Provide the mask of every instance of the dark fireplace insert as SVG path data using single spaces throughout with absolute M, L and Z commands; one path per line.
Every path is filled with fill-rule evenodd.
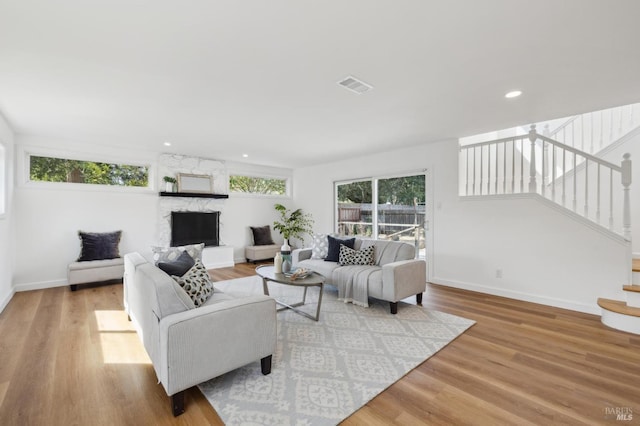
M 203 243 L 207 246 L 219 246 L 219 218 L 220 212 L 216 211 L 212 212 L 171 212 L 171 246 L 178 246 Z

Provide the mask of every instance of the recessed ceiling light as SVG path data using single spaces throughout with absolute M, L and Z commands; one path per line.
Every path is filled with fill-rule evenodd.
M 513 90 L 515 91 L 511 91 L 505 94 L 505 98 L 514 98 L 520 96 L 522 93 L 522 91 L 518 90 Z
M 247 154 L 242 154 L 243 159 L 244 158 L 248 158 L 250 156 Z
M 171 143 L 169 142 L 164 142 L 164 146 L 171 146 Z

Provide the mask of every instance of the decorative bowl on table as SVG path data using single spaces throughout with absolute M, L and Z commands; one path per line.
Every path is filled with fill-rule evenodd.
M 296 268 L 296 269 L 289 272 L 284 273 L 285 276 L 293 280 L 306 278 L 312 271 L 308 269 L 304 268 Z

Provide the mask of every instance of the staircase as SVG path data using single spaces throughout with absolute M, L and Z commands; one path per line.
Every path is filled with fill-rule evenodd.
M 604 136 L 606 127 L 613 138 L 612 124 L 614 119 L 605 120 L 600 114 L 600 125 L 586 131 L 585 119 L 581 120 L 580 136 L 590 135 L 588 142 L 573 142 L 571 146 L 537 133 L 535 125 L 531 125 L 528 134 L 460 146 L 459 172 L 459 193 L 461 197 L 505 198 L 527 194 L 562 209 L 569 215 L 598 231 L 619 239 L 626 247 L 626 262 L 628 266 L 628 285 L 622 286 L 627 302 L 601 298 L 597 302 L 602 309 L 602 322 L 607 326 L 640 335 L 640 260 L 632 262 L 631 232 L 630 187 L 632 178 L 630 154 L 626 153 L 617 165 L 579 148 L 584 148 L 592 152 L 604 149 L 616 141 L 597 142 L 596 133 Z M 631 130 L 619 127 L 617 135 L 639 130 L 632 126 L 635 112 L 639 109 L 631 108 L 628 115 L 618 110 L 619 123 L 625 123 L 625 117 L 629 119 Z M 573 127 L 577 120 L 573 119 L 554 133 L 566 139 L 568 134 L 574 135 L 578 133 Z M 633 285 L 632 274 L 639 275 Z
M 622 286 L 626 297 L 626 302 L 616 300 L 601 298 L 598 299 L 598 304 L 602 310 L 601 322 L 609 327 L 636 334 L 640 334 L 640 285 L 636 284 L 640 281 L 640 259 L 634 259 L 632 269 L 634 284 Z

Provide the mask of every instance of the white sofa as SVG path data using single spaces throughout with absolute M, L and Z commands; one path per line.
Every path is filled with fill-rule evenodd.
M 340 295 L 348 279 L 359 280 L 366 285 L 369 297 L 389 301 L 391 314 L 397 314 L 398 302 L 405 298 L 415 295 L 418 304 L 422 303 L 422 294 L 426 289 L 426 262 L 415 258 L 415 250 L 413 246 L 404 242 L 381 240 L 369 240 L 356 238 L 354 248 L 358 250 L 374 245 L 375 265 L 350 265 L 342 266 L 335 262 L 311 258 L 312 248 L 297 249 L 292 252 L 292 259 L 293 267 L 304 267 L 324 276 L 327 284 L 331 284 L 338 288 Z
M 172 278 L 138 253 L 125 254 L 124 289 L 124 308 L 133 323 L 154 367 L 158 379 L 171 399 L 173 412 L 176 416 L 184 412 L 184 390 L 247 364 L 260 360 L 263 374 L 270 374 L 272 356 L 276 348 L 276 308 L 274 299 L 261 295 L 252 295 L 244 297 L 235 297 L 216 290 L 205 304 L 196 308 L 189 297 Z

